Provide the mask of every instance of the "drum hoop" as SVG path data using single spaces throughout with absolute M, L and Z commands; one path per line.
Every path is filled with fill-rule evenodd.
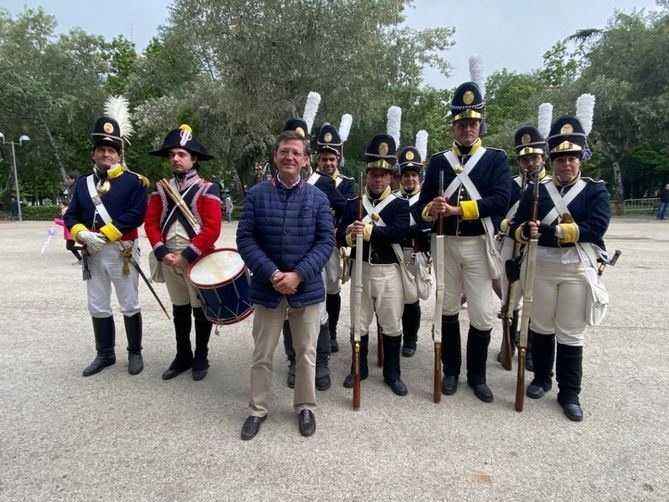
M 256 307 L 252 306 L 247 312 L 242 315 L 226 321 L 220 322 L 222 321 L 217 321 L 209 319 L 213 324 L 222 325 L 220 326 L 235 324 L 242 321 L 246 319 L 254 313 Z
M 211 284 L 203 284 L 196 282 L 191 279 L 191 271 L 196 264 L 205 257 L 220 251 L 233 251 L 239 254 L 238 249 L 230 247 L 215 248 L 211 251 L 202 255 L 189 266 L 186 271 L 186 277 L 191 285 L 198 288 L 205 289 L 214 289 L 232 283 L 246 272 L 246 265 L 244 264 L 240 271 L 233 277 L 217 283 Z

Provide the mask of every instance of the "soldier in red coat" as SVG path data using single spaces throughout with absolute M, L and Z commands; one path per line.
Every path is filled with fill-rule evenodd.
M 209 365 L 207 355 L 212 323 L 207 319 L 197 294 L 186 278 L 186 268 L 204 253 L 212 249 L 220 233 L 221 224 L 220 193 L 218 185 L 199 177 L 198 162 L 214 158 L 193 138 L 192 129 L 187 125 L 182 125 L 167 135 L 161 148 L 150 153 L 154 155 L 168 158 L 174 175 L 169 181 L 171 188 L 179 195 L 194 217 L 195 225 L 186 217 L 162 186 L 156 183 L 150 199 L 145 220 L 145 230 L 159 264 L 173 307 L 173 313 L 176 336 L 176 356 L 161 378 L 168 380 L 191 368 L 194 380 L 201 380 L 206 376 Z M 191 312 L 195 320 L 195 350 L 193 354 L 190 341 L 191 321 Z

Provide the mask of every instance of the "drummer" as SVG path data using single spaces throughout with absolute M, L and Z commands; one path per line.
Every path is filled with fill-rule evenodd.
M 208 345 L 212 324 L 206 317 L 201 304 L 194 289 L 188 282 L 185 274 L 186 268 L 204 253 L 212 249 L 220 233 L 221 227 L 220 193 L 218 185 L 201 178 L 198 171 L 199 162 L 214 158 L 194 137 L 191 127 L 185 124 L 167 134 L 161 148 L 149 154 L 168 158 L 174 175 L 169 181 L 172 191 L 185 205 L 178 205 L 160 184 L 156 184 L 151 195 L 145 220 L 145 230 L 159 264 L 173 307 L 173 319 L 176 335 L 176 357 L 162 376 L 162 380 L 168 380 L 191 368 L 193 380 L 202 380 L 207 374 L 208 364 Z M 191 348 L 190 334 L 191 328 L 191 312 L 195 320 L 195 353 Z

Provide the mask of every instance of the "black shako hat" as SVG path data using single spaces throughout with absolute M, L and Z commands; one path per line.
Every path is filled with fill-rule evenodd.
M 290 119 L 286 122 L 284 127 L 284 131 L 294 131 L 301 137 L 306 141 L 309 141 L 310 139 L 309 131 L 306 122 L 301 117 L 295 117 Z
M 396 149 L 395 141 L 393 137 L 385 133 L 381 133 L 374 136 L 368 145 L 364 155 L 364 160 L 367 170 L 372 169 L 383 169 L 392 173 L 393 169 L 397 162 Z
M 407 146 L 401 150 L 398 157 L 398 161 L 400 169 L 400 174 L 403 175 L 407 171 L 414 171 L 422 176 L 423 168 L 422 160 L 418 151 L 414 146 Z
M 517 156 L 520 157 L 527 155 L 535 154 L 546 155 L 546 143 L 540 132 L 533 126 L 523 126 L 517 130 L 514 137 L 515 149 Z
M 120 126 L 116 120 L 107 116 L 103 116 L 98 118 L 91 134 L 91 140 L 94 149 L 100 146 L 111 146 L 120 154 L 122 150 L 123 142 L 120 133 Z
M 454 122 L 463 119 L 469 118 L 482 120 L 485 107 L 485 103 L 481 92 L 478 85 L 474 82 L 467 82 L 460 85 L 456 90 L 452 99 L 451 112 L 452 116 L 451 121 Z
M 343 144 L 336 128 L 329 123 L 325 123 L 321 128 L 316 138 L 316 153 L 319 154 L 323 152 L 331 152 L 340 157 L 342 156 Z
M 152 155 L 168 158 L 170 149 L 180 148 L 186 150 L 192 154 L 196 155 L 199 161 L 206 161 L 215 158 L 208 153 L 206 149 L 193 137 L 192 128 L 186 124 L 181 124 L 178 129 L 173 130 L 168 133 L 160 149 L 148 153 Z
M 587 148 L 587 139 L 583 128 L 580 122 L 577 118 L 567 116 L 557 119 L 552 126 L 547 141 L 551 159 L 567 155 L 575 156 L 579 158 L 583 158 L 583 154 Z

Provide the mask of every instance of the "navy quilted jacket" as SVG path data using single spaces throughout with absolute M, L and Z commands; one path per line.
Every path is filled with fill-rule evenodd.
M 330 207 L 327 197 L 321 190 L 301 180 L 295 187 L 286 188 L 275 178 L 256 185 L 248 192 L 237 230 L 237 245 L 242 258 L 253 274 L 251 281 L 251 301 L 268 308 L 276 308 L 282 300 L 282 295 L 271 286 L 270 277 L 277 269 L 284 272 L 296 271 L 304 278 L 295 294 L 286 296 L 291 307 L 299 308 L 325 301 L 325 292 L 321 272 L 333 250 L 335 239 Z

